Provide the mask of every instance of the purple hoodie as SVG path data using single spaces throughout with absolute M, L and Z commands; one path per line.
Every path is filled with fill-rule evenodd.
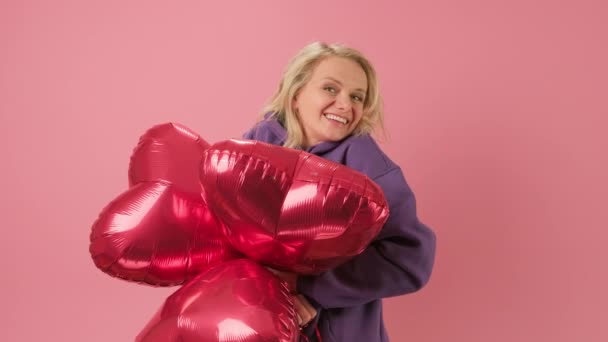
M 315 319 L 305 331 L 310 341 L 316 341 L 315 326 L 318 326 L 323 342 L 385 342 L 389 341 L 384 325 L 381 299 L 416 292 L 429 281 L 434 261 L 435 249 L 435 234 L 417 218 L 415 198 L 399 167 L 384 154 L 370 135 L 348 136 L 340 142 L 323 142 L 306 149 L 310 153 L 340 163 L 365 174 L 382 188 L 389 205 L 390 213 L 388 220 L 377 237 L 363 253 L 334 269 L 315 276 L 298 276 L 297 291 L 307 297 L 318 313 Z M 266 114 L 266 118 L 243 135 L 244 139 L 256 140 L 282 146 L 286 139 L 286 129 L 274 118 Z

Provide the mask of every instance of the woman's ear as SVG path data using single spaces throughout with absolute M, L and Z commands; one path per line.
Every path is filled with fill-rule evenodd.
M 298 114 L 298 109 L 297 94 L 292 100 L 291 105 L 293 113 Z

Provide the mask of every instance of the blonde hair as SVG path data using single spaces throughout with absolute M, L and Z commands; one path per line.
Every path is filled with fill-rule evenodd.
M 310 79 L 315 67 L 324 59 L 332 56 L 346 58 L 352 60 L 360 65 L 366 74 L 368 86 L 363 107 L 363 116 L 353 132 L 354 135 L 371 134 L 378 126 L 384 133 L 384 120 L 382 99 L 379 93 L 377 75 L 371 63 L 358 51 L 340 44 L 328 44 L 321 42 L 313 42 L 299 51 L 287 65 L 278 88 L 262 111 L 262 115 L 269 113 L 283 124 L 287 131 L 287 138 L 283 146 L 288 147 L 302 146 L 304 139 L 304 133 L 293 107 L 293 99 Z

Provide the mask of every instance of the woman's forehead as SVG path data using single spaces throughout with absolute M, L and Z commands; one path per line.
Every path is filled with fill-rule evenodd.
M 350 59 L 341 57 L 329 57 L 322 60 L 315 68 L 313 72 L 312 79 L 319 81 L 326 79 L 336 81 L 347 88 L 358 89 L 364 91 L 367 89 L 367 78 L 364 70 L 358 63 Z

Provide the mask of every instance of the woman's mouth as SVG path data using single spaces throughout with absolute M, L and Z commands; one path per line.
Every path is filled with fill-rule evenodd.
M 327 113 L 323 115 L 327 118 L 327 119 L 338 122 L 345 125 L 348 124 L 348 119 L 332 114 L 327 114 Z

